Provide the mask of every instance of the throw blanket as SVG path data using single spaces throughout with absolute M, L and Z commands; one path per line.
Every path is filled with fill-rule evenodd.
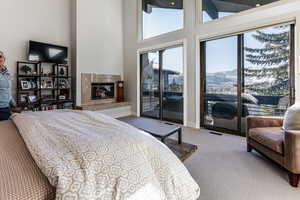
M 199 198 L 200 190 L 198 186 L 184 166 L 180 161 L 166 146 L 150 135 L 131 126 L 109 117 L 95 112 L 83 111 L 55 111 L 15 114 L 12 118 L 24 140 L 29 150 L 35 161 L 41 170 L 47 177 L 50 183 L 57 188 L 56 199 L 93 200 L 194 200 Z

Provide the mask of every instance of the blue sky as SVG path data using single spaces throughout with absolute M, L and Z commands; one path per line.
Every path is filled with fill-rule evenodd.
M 236 36 L 230 37 L 207 42 L 207 72 L 212 73 L 221 71 L 225 71 L 232 70 L 237 68 L 237 38 Z M 143 12 L 143 20 L 144 28 L 143 32 L 144 38 L 148 38 L 162 34 L 168 32 L 176 30 L 183 28 L 183 10 L 171 9 L 153 8 L 151 14 Z M 182 73 L 183 59 L 183 48 L 175 48 L 166 50 L 164 54 L 164 60 L 163 66 L 168 69 L 176 70 L 180 69 L 181 74 Z M 262 47 L 262 44 L 254 39 L 252 36 L 253 32 L 251 33 L 247 33 L 244 35 L 245 41 L 245 46 L 250 47 Z M 270 32 L 278 31 L 271 28 L 263 30 Z M 204 21 L 208 21 L 209 16 L 204 13 Z M 251 63 L 245 62 L 246 67 L 250 67 Z M 223 13 L 222 16 L 230 15 L 227 13 Z

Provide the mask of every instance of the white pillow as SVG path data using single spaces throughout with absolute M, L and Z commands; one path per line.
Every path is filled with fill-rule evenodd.
M 296 130 L 300 130 L 300 103 L 297 103 L 292 106 L 288 108 L 285 114 L 283 122 L 283 129 L 287 131 Z

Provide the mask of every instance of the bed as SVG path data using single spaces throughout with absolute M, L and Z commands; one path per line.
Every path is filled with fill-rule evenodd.
M 197 200 L 200 194 L 200 189 L 184 166 L 172 152 L 163 144 L 150 135 L 127 124 L 95 112 L 66 110 L 64 111 L 55 111 L 17 114 L 12 117 L 13 121 L 0 122 L 1 137 L 0 142 L 1 153 L 0 164 L 0 199 L 31 199 L 35 200 L 62 199 L 86 199 L 137 200 L 143 199 L 152 200 Z
M 12 121 L 2 121 L 0 124 L 0 199 L 3 200 L 55 200 L 55 188 L 51 186 L 49 182 L 39 169 L 35 163 L 32 157 L 27 149 L 23 140 L 19 134 L 16 127 Z

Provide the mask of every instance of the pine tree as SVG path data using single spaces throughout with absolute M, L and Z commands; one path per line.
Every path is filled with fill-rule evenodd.
M 282 26 L 275 29 L 280 30 L 273 33 L 266 33 L 262 31 L 256 31 L 256 33 L 252 35 L 255 39 L 263 44 L 263 48 L 251 48 L 245 47 L 246 55 L 245 59 L 253 65 L 253 67 L 244 70 L 245 78 L 250 78 L 254 77 L 257 79 L 269 78 L 269 80 L 273 79 L 273 81 L 266 81 L 258 83 L 245 86 L 246 90 L 251 91 L 259 95 L 274 96 L 272 95 L 284 96 L 288 94 L 289 90 L 289 67 L 290 47 L 289 42 L 290 36 L 288 26 Z

